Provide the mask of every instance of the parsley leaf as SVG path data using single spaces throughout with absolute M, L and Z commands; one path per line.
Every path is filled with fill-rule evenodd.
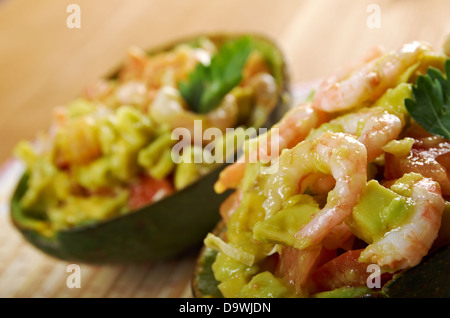
M 242 70 L 252 49 L 251 40 L 248 36 L 240 38 L 224 43 L 216 54 L 212 58 L 210 63 L 207 67 L 200 62 L 196 67 L 189 75 L 188 80 L 179 82 L 179 88 L 181 95 L 191 109 L 198 113 L 206 113 L 217 107 L 225 95 L 233 88 L 239 84 L 242 79 Z
M 450 140 L 450 58 L 445 63 L 445 78 L 441 71 L 433 67 L 428 68 L 426 75 L 420 75 L 412 89 L 414 99 L 405 99 L 405 106 L 408 111 L 414 120 L 431 134 L 438 135 Z

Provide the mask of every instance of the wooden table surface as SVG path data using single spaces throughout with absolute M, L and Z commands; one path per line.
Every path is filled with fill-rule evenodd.
M 450 31 L 450 0 L 363 0 L 164 0 L 76 0 L 70 1 L 48 0 L 0 0 L 0 164 L 8 162 L 13 147 L 19 140 L 32 137 L 40 130 L 45 130 L 50 122 L 50 112 L 56 106 L 66 102 L 78 94 L 86 84 L 105 74 L 120 62 L 129 46 L 136 45 L 148 48 L 182 37 L 200 33 L 225 31 L 258 32 L 273 38 L 284 52 L 291 71 L 291 79 L 293 83 L 315 80 L 326 75 L 339 66 L 357 59 L 373 46 L 380 44 L 392 50 L 406 42 L 414 40 L 426 40 L 439 50 Z M 189 281 L 195 255 L 180 260 L 150 264 L 144 266 L 104 267 L 82 266 L 83 284 L 81 289 L 70 289 L 66 287 L 67 264 L 44 256 L 26 244 L 10 225 L 6 213 L 0 211 L 0 297 L 190 297 Z M 69 28 L 67 6 L 72 3 L 80 6 L 80 28 Z M 0 198 L 6 205 L 8 189 L 2 189 L 4 194 Z

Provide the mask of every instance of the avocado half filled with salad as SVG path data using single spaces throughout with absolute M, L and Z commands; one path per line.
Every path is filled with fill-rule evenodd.
M 75 100 L 55 109 L 53 124 L 48 132 L 40 135 L 33 142 L 21 141 L 15 149 L 15 155 L 25 163 L 26 170 L 17 187 L 11 202 L 11 216 L 14 224 L 27 240 L 46 253 L 65 260 L 96 263 L 135 262 L 173 257 L 201 244 L 203 238 L 219 220 L 218 208 L 225 196 L 213 192 L 213 185 L 220 171 L 237 152 L 241 145 L 249 136 L 248 130 L 256 134 L 259 128 L 269 127 L 281 118 L 288 101 L 287 80 L 284 60 L 281 52 L 273 42 L 258 35 L 245 34 L 241 35 L 203 35 L 150 51 L 145 51 L 136 47 L 130 48 L 127 58 L 113 74 L 89 86 Z
M 260 148 L 246 151 L 245 159 L 260 157 L 267 151 L 263 146 L 276 143 L 280 150 L 265 156 L 269 160 L 253 162 L 240 160 L 222 171 L 215 185 L 216 192 L 233 191 L 220 207 L 222 219 L 217 228 L 206 236 L 193 279 L 193 292 L 196 297 L 272 297 L 276 298 L 387 297 L 450 297 L 450 132 L 450 60 L 447 54 L 434 50 L 427 43 L 411 42 L 389 53 L 377 46 L 359 63 L 340 69 L 317 86 L 312 97 L 291 110 L 265 135 L 258 136 Z

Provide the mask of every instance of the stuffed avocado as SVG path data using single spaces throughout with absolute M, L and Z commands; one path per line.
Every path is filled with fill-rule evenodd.
M 450 297 L 449 253 L 450 231 L 449 174 L 450 136 L 449 114 L 450 92 L 450 60 L 446 54 L 434 50 L 427 43 L 413 42 L 389 52 L 376 47 L 359 63 L 348 69 L 340 70 L 322 82 L 313 93 L 311 98 L 290 110 L 274 127 L 278 130 L 269 141 L 260 139 L 260 145 L 277 143 L 280 151 L 270 154 L 270 161 L 252 163 L 242 160 L 224 169 L 215 185 L 216 192 L 233 191 L 220 207 L 222 219 L 217 228 L 206 236 L 193 279 L 193 292 L 196 297 L 256 298 L 405 297 Z M 246 159 L 259 156 L 258 149 L 247 153 Z
M 19 143 L 13 153 L 25 163 L 26 170 L 12 198 L 11 213 L 13 222 L 29 241 L 44 251 L 59 258 L 89 262 L 125 262 L 164 258 L 178 254 L 200 243 L 202 238 L 219 219 L 218 207 L 224 196 L 215 194 L 211 187 L 229 157 L 235 155 L 246 129 L 268 127 L 279 119 L 288 100 L 287 79 L 283 55 L 273 42 L 261 36 L 247 34 L 243 35 L 201 35 L 156 49 L 146 51 L 136 47 L 130 48 L 127 58 L 113 74 L 87 87 L 77 98 L 55 109 L 53 124 L 47 133 L 39 135 L 33 142 L 25 141 Z M 204 136 L 211 128 L 216 134 Z M 205 159 L 214 154 L 214 161 Z

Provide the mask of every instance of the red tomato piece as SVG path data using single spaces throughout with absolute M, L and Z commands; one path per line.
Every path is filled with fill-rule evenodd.
M 449 174 L 450 168 L 450 141 L 437 136 L 429 137 L 415 139 L 415 141 L 408 157 L 397 157 L 388 153 L 385 154 L 385 170 L 384 175 L 387 180 L 397 179 L 403 176 L 403 174 L 413 172 L 419 173 L 425 177 L 431 178 L 440 184 L 443 195 L 450 195 L 450 178 Z
M 363 249 L 357 250 L 350 250 L 334 258 L 318 268 L 311 274 L 311 278 L 319 292 L 320 291 L 327 291 L 346 286 L 353 287 L 365 286 L 367 279 L 370 274 L 367 270 L 368 263 L 360 263 L 358 259 Z
M 302 293 L 302 289 L 307 286 L 309 276 L 316 263 L 319 259 L 323 260 L 324 255 L 322 252 L 322 248 L 318 247 L 304 250 L 300 250 L 289 246 L 284 246 L 279 256 L 279 260 L 275 270 L 275 275 L 284 279 L 289 284 L 293 285 L 298 293 Z
M 159 180 L 148 176 L 143 176 L 135 183 L 131 187 L 130 192 L 130 196 L 128 204 L 130 209 L 134 210 L 157 201 L 173 193 L 174 191 L 173 187 L 169 180 L 163 179 Z

